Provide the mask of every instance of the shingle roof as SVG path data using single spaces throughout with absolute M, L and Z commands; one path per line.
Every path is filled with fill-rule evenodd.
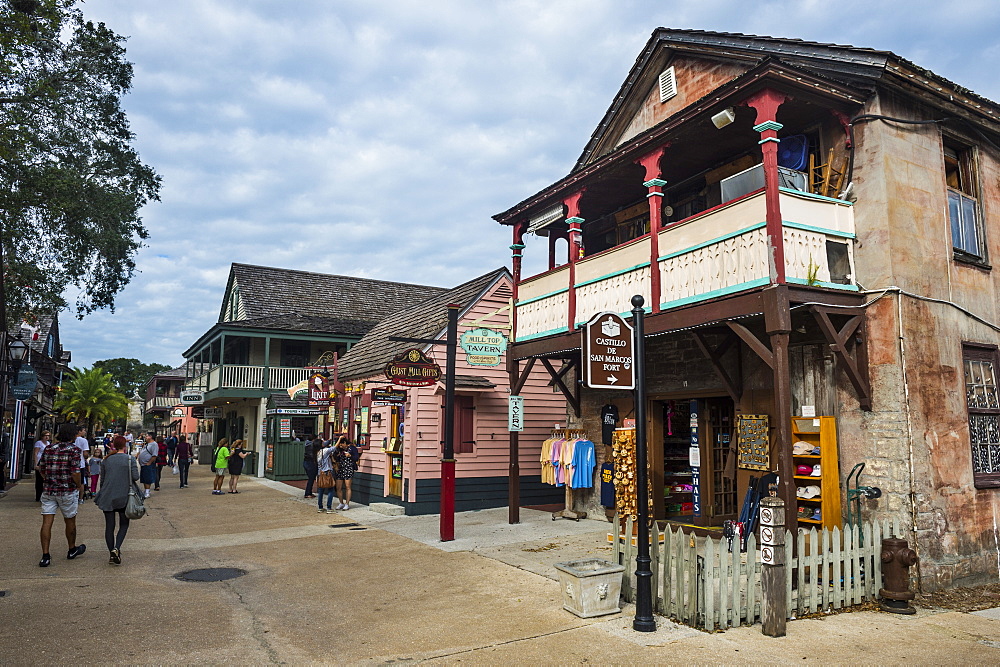
M 308 409 L 322 411 L 326 409 L 315 406 L 309 406 L 307 398 L 303 396 L 293 399 L 290 398 L 287 392 L 275 392 L 270 395 L 269 408 L 278 409 Z
M 335 317 L 321 317 L 301 314 L 294 312 L 288 312 L 251 319 L 227 322 L 226 325 L 231 327 L 277 329 L 290 331 L 321 332 L 361 336 L 371 328 L 371 322 L 346 319 Z
M 418 344 L 388 341 L 388 336 L 396 336 L 416 338 L 436 338 L 447 326 L 447 304 L 459 304 L 463 310 L 474 304 L 495 281 L 510 276 L 506 268 L 500 268 L 435 296 L 416 306 L 387 317 L 381 321 L 358 342 L 351 349 L 338 363 L 338 375 L 341 380 L 365 377 L 379 372 L 394 355 Z M 443 359 L 443 353 L 435 356 Z
M 414 305 L 446 290 L 438 287 L 317 273 L 297 270 L 233 263 L 230 276 L 237 281 L 247 320 L 294 314 L 348 322 L 376 323 L 389 313 Z

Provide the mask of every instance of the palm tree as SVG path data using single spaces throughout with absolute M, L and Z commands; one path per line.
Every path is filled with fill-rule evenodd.
M 127 418 L 128 410 L 128 402 L 124 395 L 116 389 L 111 376 L 98 367 L 87 369 L 72 368 L 68 379 L 64 381 L 55 402 L 55 409 L 68 418 L 76 420 L 86 420 L 89 435 L 93 437 L 93 426 L 95 421 L 105 424 L 117 419 Z

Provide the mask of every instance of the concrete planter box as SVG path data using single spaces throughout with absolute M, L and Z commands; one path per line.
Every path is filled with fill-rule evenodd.
M 565 609 L 581 617 L 587 618 L 620 612 L 619 601 L 624 566 L 615 564 L 600 559 L 592 558 L 555 564 L 559 574 Z

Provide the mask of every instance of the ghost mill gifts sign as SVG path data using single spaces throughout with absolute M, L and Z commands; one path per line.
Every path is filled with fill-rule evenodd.
M 583 347 L 585 355 L 586 385 L 591 388 L 624 389 L 635 389 L 634 354 L 634 341 L 633 328 L 618 314 L 606 312 L 594 316 L 585 324 Z
M 384 372 L 386 378 L 395 385 L 410 387 L 430 386 L 436 383 L 442 375 L 439 365 L 429 358 L 421 351 L 417 349 L 409 349 L 393 358 L 386 366 Z

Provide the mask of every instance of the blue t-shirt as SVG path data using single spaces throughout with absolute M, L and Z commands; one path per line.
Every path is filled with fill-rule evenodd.
M 594 443 L 588 440 L 580 440 L 575 443 L 572 462 L 573 468 L 572 477 L 568 484 L 573 488 L 593 488 L 593 473 L 596 466 Z

